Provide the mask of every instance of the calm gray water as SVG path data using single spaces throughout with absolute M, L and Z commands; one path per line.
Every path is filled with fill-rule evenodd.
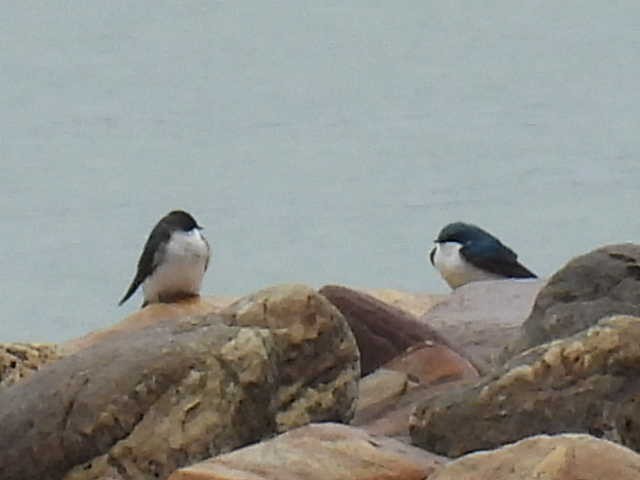
M 636 1 L 534 1 L 452 2 L 302 1 L 24 1 L 3 3 L 3 26 L 0 30 L 0 148 L 2 312 L 0 341 L 26 340 L 59 341 L 111 324 L 138 307 L 140 296 L 119 309 L 115 304 L 129 284 L 147 234 L 158 219 L 172 208 L 187 208 L 205 226 L 215 254 L 203 288 L 209 294 L 242 294 L 279 282 L 331 283 L 445 293 L 445 284 L 427 262 L 426 253 L 439 229 L 451 220 L 468 220 L 489 229 L 519 253 L 522 262 L 541 275 L 550 275 L 570 258 L 603 244 L 640 239 L 637 209 L 640 149 L 640 4 Z

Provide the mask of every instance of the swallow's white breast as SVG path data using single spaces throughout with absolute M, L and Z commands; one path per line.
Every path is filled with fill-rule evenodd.
M 461 244 L 454 242 L 445 242 L 441 243 L 436 243 L 434 258 L 434 265 L 439 271 L 444 280 L 448 283 L 451 288 L 456 288 L 465 284 L 476 281 L 491 280 L 502 278 L 501 276 L 487 272 L 476 267 L 465 260 L 460 253 Z
M 145 302 L 150 303 L 158 302 L 163 298 L 182 294 L 187 295 L 199 294 L 203 277 L 206 270 L 210 252 L 209 245 L 199 229 L 194 229 L 188 232 L 174 232 L 164 250 L 159 252 L 158 265 L 153 273 L 145 280 L 143 287 Z

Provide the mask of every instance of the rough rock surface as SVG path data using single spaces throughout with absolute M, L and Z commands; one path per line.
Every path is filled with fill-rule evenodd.
M 432 475 L 428 480 L 530 480 L 534 479 L 545 480 L 633 480 L 640 478 L 640 455 L 626 448 L 609 441 L 598 439 L 588 435 L 572 434 L 551 436 L 542 435 L 529 438 L 493 451 L 473 453 L 449 463 Z
M 398 308 L 381 301 L 367 294 L 343 286 L 328 285 L 320 289 L 320 293 L 324 296 L 340 310 L 349 324 L 353 332 L 360 350 L 362 375 L 366 375 L 397 356 L 413 345 L 427 341 L 441 345 L 448 345 L 447 341 L 436 331 L 425 324 L 420 322 L 412 315 Z
M 290 480 L 298 479 L 313 480 L 375 480 L 383 479 L 390 480 L 424 480 L 444 461 L 437 456 L 389 438 L 371 436 L 355 428 L 336 424 L 313 424 L 291 431 L 269 441 L 235 451 L 177 471 L 171 476 L 170 480 Z
M 0 392 L 2 392 L 2 388 L 10 386 L 27 377 L 39 369 L 44 365 L 59 358 L 57 346 L 52 344 L 6 343 L 0 345 Z
M 490 281 L 473 282 L 455 289 L 451 294 L 421 317 L 420 321 L 435 329 L 477 366 L 486 372 L 498 364 L 497 360 L 505 347 L 519 337 L 521 325 L 530 313 L 536 296 L 544 284 L 544 280 L 498 280 Z
M 620 432 L 618 428 L 627 402 L 640 392 L 640 318 L 624 316 L 604 318 L 595 326 L 574 336 L 539 346 L 514 358 L 500 370 L 474 385 L 434 397 L 419 405 L 412 415 L 410 428 L 413 442 L 427 450 L 453 457 L 475 450 L 493 448 L 534 434 L 571 432 L 588 433 L 614 440 L 638 437 L 637 429 L 633 437 L 634 423 L 626 425 L 631 431 Z
M 630 244 L 606 246 L 581 256 L 575 258 L 550 278 L 538 296 L 530 316 L 524 322 L 522 335 L 510 350 L 515 353 L 552 340 L 569 336 L 593 325 L 604 316 L 616 314 L 640 315 L 640 245 Z
M 340 313 L 323 297 L 307 287 L 294 285 L 269 288 L 234 303 L 220 315 L 197 316 L 150 323 L 149 327 L 113 333 L 48 366 L 0 394 L 0 470 L 3 480 L 46 479 L 161 479 L 183 466 L 313 421 L 348 421 L 353 414 L 359 374 L 358 352 L 352 334 Z

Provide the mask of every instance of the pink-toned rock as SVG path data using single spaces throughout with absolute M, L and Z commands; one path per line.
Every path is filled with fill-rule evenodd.
M 553 436 L 542 435 L 528 438 L 492 451 L 484 451 L 467 455 L 446 465 L 429 478 L 429 480 L 521 480 L 637 480 L 640 476 L 640 455 L 633 451 L 609 441 L 582 434 L 565 434 Z
M 325 423 L 309 425 L 286 433 L 266 442 L 234 451 L 176 471 L 170 476 L 169 480 L 342 480 L 381 480 L 425 480 L 438 467 L 445 462 L 442 458 L 390 438 L 372 436 L 358 429 L 338 424 Z
M 411 314 L 394 306 L 390 305 L 362 292 L 340 286 L 329 285 L 320 289 L 320 293 L 339 309 L 349 324 L 354 334 L 361 356 L 361 371 L 363 376 L 388 362 L 405 351 L 409 347 L 427 341 L 440 345 L 449 345 L 446 339 L 427 324 L 419 321 Z
M 499 356 L 508 345 L 520 336 L 521 325 L 530 313 L 537 294 L 544 284 L 544 280 L 497 280 L 493 281 L 472 282 L 456 289 L 444 300 L 437 304 L 423 316 L 419 320 L 440 333 L 454 346 L 456 351 L 460 351 L 484 372 L 499 364 Z
M 446 346 L 435 344 L 428 341 L 411 347 L 406 351 L 386 364 L 384 368 L 406 373 L 412 381 L 428 385 L 436 384 L 465 379 L 475 379 L 479 377 L 478 371 L 467 359 Z

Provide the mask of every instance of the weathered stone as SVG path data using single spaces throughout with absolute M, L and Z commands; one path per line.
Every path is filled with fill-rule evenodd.
M 320 289 L 320 293 L 330 300 L 342 313 L 352 329 L 360 352 L 362 375 L 366 375 L 387 362 L 391 360 L 411 346 L 429 340 L 435 344 L 448 345 L 447 341 L 436 331 L 425 324 L 418 322 L 414 316 L 398 308 L 383 302 L 367 294 L 341 286 L 328 285 Z
M 178 470 L 171 476 L 170 480 L 284 480 L 288 479 L 323 480 L 381 480 L 423 480 L 445 461 L 432 454 L 388 438 L 371 436 L 355 428 L 336 424 L 313 424 L 291 431 L 266 442 L 245 448 Z
M 413 382 L 430 385 L 464 379 L 475 379 L 479 377 L 478 371 L 468 360 L 446 346 L 434 344 L 430 342 L 423 342 L 408 349 L 403 353 L 383 366 L 387 369 L 405 372 Z
M 359 354 L 354 337 L 344 318 L 336 308 L 321 295 L 302 285 L 270 287 L 239 300 L 220 312 L 230 326 L 268 328 L 282 347 L 285 357 L 278 357 L 280 370 L 275 397 L 271 400 L 272 406 L 278 410 L 275 420 L 277 431 L 282 432 L 321 419 L 348 421 L 353 417 L 356 405 L 360 366 Z M 248 363 L 241 373 L 241 378 L 252 373 Z
M 529 438 L 493 451 L 472 453 L 449 463 L 430 476 L 428 480 L 477 480 L 481 479 L 502 480 L 530 480 L 534 479 L 547 480 L 635 480 L 640 478 L 640 455 L 615 443 L 581 434 L 565 434 L 553 436 L 542 435 Z
M 323 297 L 305 286 L 281 286 L 261 291 L 230 306 L 221 314 L 149 322 L 152 326 L 115 332 L 50 365 L 0 394 L 0 470 L 3 480 L 48 479 L 83 480 L 96 479 L 164 479 L 177 468 L 312 421 L 348 421 L 353 413 L 359 376 L 358 351 L 350 330 L 339 312 Z
M 500 370 L 475 385 L 446 393 L 428 400 L 420 405 L 412 415 L 410 428 L 413 442 L 431 451 L 449 456 L 458 456 L 471 451 L 496 447 L 534 434 L 572 432 L 596 434 L 614 440 L 625 437 L 616 430 L 617 406 L 635 392 L 640 392 L 640 318 L 623 316 L 602 319 L 597 325 L 574 336 L 539 346 L 514 358 Z
M 8 387 L 18 382 L 27 377 L 39 369 L 44 365 L 59 358 L 59 353 L 56 345 L 51 344 L 7 343 L 2 343 L 0 346 L 0 393 L 3 387 Z
M 606 246 L 581 256 L 575 258 L 550 278 L 537 297 L 531 313 L 524 323 L 522 333 L 510 350 L 510 355 L 526 349 L 552 340 L 566 337 L 592 326 L 603 317 L 616 314 L 640 315 L 640 245 L 630 244 Z
M 426 313 L 419 320 L 441 333 L 452 344 L 485 373 L 500 363 L 498 359 L 504 348 L 520 336 L 520 327 L 531 311 L 536 295 L 544 284 L 544 280 L 498 280 L 492 281 L 473 282 L 455 289 L 448 297 Z

